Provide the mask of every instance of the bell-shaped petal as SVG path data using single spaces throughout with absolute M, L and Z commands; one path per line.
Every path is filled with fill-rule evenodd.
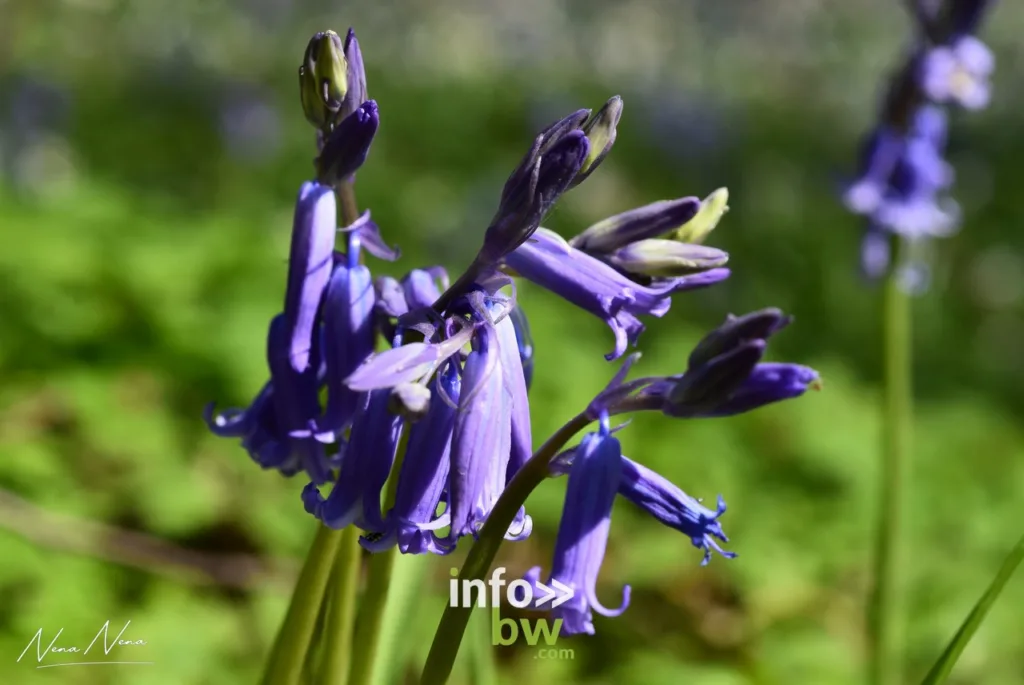
M 331 528 L 341 529 L 353 523 L 364 531 L 382 533 L 385 527 L 380 508 L 381 493 L 390 473 L 397 451 L 402 428 L 402 419 L 389 411 L 390 390 L 376 390 L 360 396 L 361 401 L 347 444 L 344 448 L 338 479 L 329 495 L 324 499 L 314 484 L 309 484 L 303 492 L 302 497 L 306 510 Z
M 637 241 L 615 251 L 606 258 L 608 262 L 624 272 L 644 276 L 666 278 L 685 276 L 723 266 L 728 262 L 728 254 L 715 248 L 663 239 L 646 239 Z
M 590 253 L 610 253 L 625 247 L 636 241 L 663 236 L 684 225 L 697 214 L 702 203 L 695 197 L 685 197 L 680 199 L 658 201 L 605 219 L 591 226 L 570 240 L 569 244 L 578 249 Z
M 327 137 L 322 150 L 316 161 L 317 176 L 320 183 L 325 185 L 334 186 L 349 179 L 364 163 L 379 125 L 379 115 L 376 101 L 368 100 L 338 124 Z
M 339 263 L 335 268 L 326 292 L 323 311 L 328 399 L 326 409 L 319 425 L 320 430 L 339 434 L 351 424 L 358 402 L 358 393 L 344 383 L 348 376 L 373 353 L 375 342 L 373 320 L 375 294 L 369 269 L 364 265 L 349 266 Z
M 473 347 L 465 362 L 461 391 L 453 430 L 449 489 L 451 518 L 450 538 L 452 542 L 463 536 L 477 534 L 504 488 L 511 447 L 511 398 L 506 387 L 497 333 L 488 323 L 475 328 Z M 520 539 L 530 534 L 528 529 L 518 529 L 512 526 L 506 536 L 510 539 Z
M 383 551 L 397 544 L 402 554 L 418 554 L 425 553 L 446 554 L 454 549 L 451 538 L 439 537 L 435 531 L 450 524 L 450 512 L 436 516 L 448 481 L 451 449 L 451 441 L 455 420 L 455 406 L 459 399 L 460 383 L 457 368 L 450 364 L 436 376 L 432 384 L 434 397 L 426 416 L 410 428 L 405 454 L 400 470 L 394 505 L 386 517 L 384 532 L 379 535 L 365 537 L 360 543 L 372 552 Z
M 647 512 L 663 524 L 681 532 L 691 539 L 694 546 L 705 551 L 702 566 L 710 561 L 712 549 L 727 558 L 734 558 L 736 553 L 723 551 L 715 539 L 728 542 L 718 519 L 727 510 L 724 500 L 719 496 L 716 511 L 710 510 L 666 479 L 653 471 L 627 458 L 622 456 L 622 477 L 617 492 Z
M 330 479 L 330 472 L 322 445 L 317 441 L 315 429 L 320 410 L 318 394 L 319 384 L 317 376 L 319 364 L 319 349 L 312 354 L 317 363 L 310 363 L 302 373 L 295 372 L 290 359 L 290 341 L 289 328 L 285 315 L 281 314 L 273 318 L 268 332 L 267 359 L 273 388 L 272 399 L 279 426 L 289 447 L 292 459 L 296 459 L 314 483 L 324 483 Z
M 473 326 L 466 326 L 460 331 L 439 343 L 419 342 L 409 343 L 372 355 L 345 380 L 345 384 L 351 389 L 358 391 L 366 391 L 379 388 L 391 388 L 403 383 L 411 383 L 427 377 L 447 359 L 458 352 L 470 340 L 473 333 Z
M 336 201 L 331 188 L 310 182 L 301 187 L 295 209 L 291 241 L 287 285 L 285 295 L 284 312 L 290 331 L 290 358 L 293 369 L 300 373 L 306 370 L 321 301 L 331 275 L 336 232 Z
M 550 582 L 557 581 L 571 588 L 574 592 L 572 598 L 550 611 L 553 619 L 562 619 L 561 634 L 594 634 L 592 615 L 593 610 L 605 616 L 618 616 L 629 606 L 630 586 L 624 586 L 621 606 L 617 609 L 608 609 L 597 599 L 597 581 L 606 550 L 610 527 L 612 506 L 622 481 L 623 465 L 620 442 L 612 435 L 606 415 L 598 432 L 586 435 L 575 452 L 569 473 L 565 501 L 556 539 Z M 540 568 L 536 567 L 527 573 L 526 580 L 535 583 L 540 577 Z
M 292 476 L 302 469 L 298 456 L 291 448 L 290 438 L 282 426 L 277 414 L 272 382 L 267 382 L 247 409 L 230 409 L 220 413 L 216 412 L 213 402 L 205 407 L 204 418 L 210 431 L 219 437 L 240 438 L 242 447 L 247 451 L 252 459 L 263 468 L 277 470 L 286 476 Z
M 729 276 L 729 269 L 714 269 L 700 274 L 654 282 L 645 286 L 631 280 L 609 265 L 571 246 L 558 235 L 545 229 L 540 229 L 534 235 L 532 240 L 519 247 L 505 258 L 506 265 L 524 278 L 554 293 L 606 322 L 615 334 L 615 350 L 605 357 L 612 360 L 622 356 L 630 344 L 635 344 L 644 327 L 638 317 L 642 315 L 661 317 L 670 310 L 672 293 L 710 285 Z

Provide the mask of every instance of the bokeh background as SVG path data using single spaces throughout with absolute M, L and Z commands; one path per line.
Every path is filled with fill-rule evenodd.
M 772 342 L 772 357 L 812 364 L 825 376 L 824 391 L 738 418 L 685 422 L 640 417 L 621 435 L 627 453 L 666 474 L 696 497 L 728 499 L 724 525 L 740 558 L 703 567 L 690 542 L 619 503 L 599 592 L 611 604 L 625 582 L 633 585 L 633 605 L 620 619 L 597 619 L 597 635 L 560 641 L 576 658 L 544 661 L 526 644 L 490 649 L 479 629 L 464 653 L 494 656 L 500 682 L 742 685 L 863 683 L 863 630 L 875 496 L 879 389 L 878 294 L 856 276 L 859 222 L 842 211 L 834 195 L 873 116 L 880 82 L 905 49 L 910 23 L 895 0 L 748 2 L 741 0 L 373 0 L 0 0 L 0 683 L 158 684 L 255 683 L 314 527 L 297 499 L 303 483 L 260 471 L 234 443 L 209 436 L 200 417 L 207 401 L 244 406 L 263 382 L 266 321 L 281 307 L 292 207 L 299 184 L 312 175 L 313 139 L 298 104 L 295 73 L 307 39 L 316 29 L 357 27 L 382 124 L 356 193 L 405 257 L 382 274 L 438 262 L 456 273 L 474 253 L 505 179 L 539 127 L 564 114 L 621 93 L 626 104 L 614 152 L 591 180 L 565 197 L 547 224 L 569 236 L 605 216 L 655 200 L 730 188 L 732 209 L 708 242 L 731 253 L 732 279 L 709 290 L 685 295 L 641 337 L 642 373 L 678 372 L 692 343 L 726 316 L 773 304 L 795 314 L 798 322 Z M 916 437 L 908 569 L 912 584 L 906 682 L 918 682 L 1024 528 L 1024 255 L 1020 118 L 1024 9 L 1008 2 L 998 5 L 982 33 L 998 53 L 994 103 L 982 113 L 954 115 L 950 154 L 966 219 L 962 234 L 935 247 L 933 289 L 915 302 Z M 616 369 L 602 360 L 612 336 L 600 323 L 534 287 L 519 290 L 536 339 L 535 436 L 548 434 L 586 403 Z M 412 559 L 394 616 L 403 626 L 383 682 L 414 682 L 445 598 L 449 571 L 465 550 L 448 559 Z M 1016 579 L 967 651 L 950 683 L 1008 685 L 1024 681 L 1024 579 Z M 62 644 L 86 643 L 107 619 L 148 643 L 124 658 L 152 659 L 154 666 L 41 669 L 18 657 L 36 631 L 66 629 Z M 538 529 L 530 541 L 506 546 L 499 561 L 513 572 L 548 563 L 565 483 L 551 481 L 529 501 Z M 452 682 L 481 684 L 481 671 L 467 657 Z

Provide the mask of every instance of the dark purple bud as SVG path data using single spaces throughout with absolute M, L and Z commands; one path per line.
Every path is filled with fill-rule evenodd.
M 379 125 L 379 117 L 377 105 L 374 101 L 370 100 L 365 102 L 351 114 L 344 119 L 327 137 L 323 149 L 316 160 L 316 168 L 319 182 L 325 185 L 334 186 L 348 179 L 366 160 L 370 147 Z
M 750 374 L 730 395 L 727 400 L 720 403 L 710 411 L 694 413 L 693 418 L 707 418 L 731 416 L 749 411 L 776 402 L 801 396 L 810 388 L 817 389 L 821 387 L 819 374 L 813 369 L 801 365 L 786 363 L 759 363 Z
M 725 322 L 704 337 L 696 346 L 689 356 L 688 365 L 691 369 L 709 362 L 715 357 L 734 349 L 748 341 L 765 340 L 792 322 L 792 317 L 784 315 L 782 311 L 776 308 L 766 308 L 738 317 L 730 314 L 726 318 Z
M 666 412 L 676 416 L 689 416 L 711 412 L 729 399 L 730 395 L 747 379 L 764 354 L 767 343 L 763 340 L 747 340 L 706 362 L 692 367 L 673 384 L 666 397 L 667 403 Z
M 568 242 L 573 246 L 588 253 L 607 253 L 623 248 L 636 241 L 659 237 L 679 228 L 691 220 L 700 211 L 701 201 L 695 197 L 685 197 L 674 200 L 664 200 L 640 207 L 603 220 L 591 226 Z
M 310 182 L 301 187 L 295 209 L 293 224 L 284 310 L 290 333 L 290 358 L 293 369 L 300 373 L 306 370 L 322 297 L 331 273 L 336 231 L 336 205 L 333 191 L 328 187 Z

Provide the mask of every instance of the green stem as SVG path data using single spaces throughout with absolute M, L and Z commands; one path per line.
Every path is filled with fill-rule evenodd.
M 359 544 L 360 530 L 350 525 L 343 530 L 331 577 L 324 637 L 323 654 L 316 682 L 320 685 L 347 685 L 352 658 L 352 645 L 362 558 L 362 550 Z
M 317 534 L 300 574 L 285 618 L 280 628 L 261 682 L 265 685 L 297 685 L 300 681 L 305 660 L 313 640 L 316 625 L 335 554 L 341 538 L 340 532 L 319 524 Z
M 485 579 L 508 529 L 520 508 L 534 489 L 548 477 L 550 463 L 568 441 L 591 422 L 584 412 L 573 418 L 546 441 L 519 471 L 501 494 L 470 550 L 459 575 L 460 587 L 465 580 Z M 447 605 L 435 634 L 420 681 L 425 685 L 444 685 L 449 678 L 471 614 L 471 607 L 458 607 Z
M 370 685 L 374 682 L 375 668 L 379 662 L 377 653 L 382 641 L 382 630 L 392 577 L 398 553 L 397 547 L 392 547 L 386 551 L 371 555 L 368 570 L 368 582 L 359 613 L 353 649 L 354 657 L 349 685 Z M 383 510 L 387 511 L 393 507 L 397 491 L 399 476 L 404 459 L 408 433 L 403 435 L 387 486 Z
M 895 275 L 890 275 L 885 283 L 883 301 L 884 402 L 881 477 L 878 507 L 873 594 L 870 603 L 870 682 L 874 685 L 898 685 L 902 680 L 902 657 L 906 627 L 905 604 L 905 503 L 912 435 L 911 320 L 910 298 L 901 288 Z

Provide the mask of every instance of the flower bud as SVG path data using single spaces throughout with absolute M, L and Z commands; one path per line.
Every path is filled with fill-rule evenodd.
M 318 128 L 323 128 L 334 121 L 334 116 L 340 110 L 348 91 L 348 64 L 346 59 L 344 46 L 339 35 L 332 31 L 318 32 L 308 43 L 302 64 L 299 68 L 300 99 L 307 120 Z
M 609 263 L 628 273 L 654 277 L 674 277 L 683 276 L 722 266 L 728 262 L 728 254 L 715 248 L 661 239 L 647 239 L 631 243 L 608 256 Z
M 705 336 L 692 351 L 687 364 L 691 369 L 710 362 L 714 357 L 727 353 L 746 342 L 756 340 L 765 340 L 792 321 L 792 317 L 785 315 L 778 308 L 766 308 L 738 317 L 729 314 L 725 322 Z
M 348 88 L 343 102 L 335 120 L 340 121 L 356 110 L 368 99 L 365 70 L 360 48 L 353 29 L 349 28 L 344 43 L 344 55 L 347 65 L 347 84 Z
M 572 246 L 582 251 L 590 253 L 608 253 L 627 246 L 636 241 L 662 236 L 690 222 L 698 213 L 701 207 L 700 201 L 695 197 L 685 197 L 680 199 L 659 201 L 612 216 L 589 227 L 570 241 Z
M 715 227 L 728 209 L 728 188 L 719 188 L 712 193 L 702 201 L 696 215 L 675 231 L 672 238 L 681 242 L 695 244 L 700 244 Z
M 616 95 L 607 101 L 604 106 L 585 123 L 582 128 L 590 143 L 589 153 L 576 177 L 570 187 L 578 185 L 590 175 L 600 164 L 610 151 L 616 139 L 616 130 L 622 111 L 623 104 L 620 96 Z
M 322 151 L 316 160 L 317 173 L 319 182 L 324 185 L 333 186 L 347 179 L 365 162 L 369 149 L 379 125 L 378 105 L 370 99 L 342 121 L 328 136 Z

